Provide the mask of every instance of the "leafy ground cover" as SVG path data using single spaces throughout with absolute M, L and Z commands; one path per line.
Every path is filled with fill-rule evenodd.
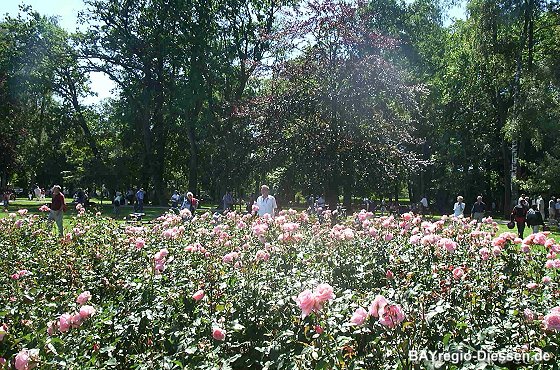
M 398 217 L 376 217 L 363 211 L 338 223 L 320 223 L 305 213 L 289 210 L 274 219 L 231 213 L 222 217 L 203 212 L 192 219 L 185 215 L 165 214 L 146 226 L 132 226 L 92 212 L 78 211 L 72 218 L 72 228 L 61 241 L 53 236 L 44 216 L 22 210 L 0 220 L 0 368 L 57 368 L 101 369 L 120 368 L 147 369 L 315 369 L 506 368 L 549 369 L 557 365 L 560 323 L 558 276 L 560 245 L 546 233 L 534 234 L 522 240 L 511 233 L 498 233 L 500 226 L 490 218 L 482 224 L 446 217 L 429 223 L 409 213 Z M 515 354 L 523 361 L 515 365 L 516 357 L 482 361 L 472 354 L 483 353 Z M 464 354 L 456 357 L 415 358 L 412 353 Z

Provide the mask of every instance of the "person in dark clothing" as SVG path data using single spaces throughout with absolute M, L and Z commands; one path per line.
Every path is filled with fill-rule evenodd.
M 523 234 L 525 226 L 527 213 L 526 202 L 524 198 L 520 197 L 517 205 L 513 209 L 510 217 L 511 221 L 515 221 L 517 225 L 518 234 L 520 238 L 523 238 Z
M 482 196 L 478 196 L 476 201 L 473 205 L 471 212 L 471 218 L 477 220 L 477 223 L 481 223 L 484 216 L 485 215 L 486 207 L 485 203 L 482 200 Z
M 538 233 L 539 231 L 539 227 L 541 224 L 544 228 L 544 221 L 541 214 L 538 209 L 538 205 L 534 203 L 527 213 L 526 220 L 527 226 L 532 227 L 533 233 Z
M 52 192 L 53 193 L 48 221 L 52 228 L 53 220 L 56 224 L 58 229 L 58 233 L 59 237 L 63 237 L 63 213 L 66 209 L 65 198 L 61 191 L 61 187 L 58 185 L 54 185 Z

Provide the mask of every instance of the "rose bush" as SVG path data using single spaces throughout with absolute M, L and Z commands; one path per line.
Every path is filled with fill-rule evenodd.
M 378 218 L 363 211 L 337 224 L 319 223 L 315 217 L 289 210 L 273 219 L 233 213 L 215 217 L 207 212 L 184 222 L 182 215 L 167 214 L 144 226 L 128 226 L 82 210 L 74 219 L 75 228 L 60 241 L 50 233 L 44 217 L 20 212 L 0 221 L 0 368 L 47 368 L 224 369 L 439 368 L 485 368 L 483 363 L 410 363 L 408 353 L 413 350 L 448 352 L 504 351 L 558 354 L 560 314 L 557 270 L 560 266 L 559 245 L 542 232 L 521 240 L 511 233 L 496 235 L 497 225 L 489 218 L 481 224 L 448 217 L 429 223 L 412 214 Z M 559 361 L 554 357 L 544 365 L 546 369 Z M 526 363 L 525 368 L 540 366 Z

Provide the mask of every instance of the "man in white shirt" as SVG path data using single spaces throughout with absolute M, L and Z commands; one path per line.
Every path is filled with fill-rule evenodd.
M 422 207 L 421 212 L 421 214 L 425 214 L 428 208 L 428 201 L 425 195 L 421 200 L 420 202 Z
M 257 199 L 256 204 L 258 207 L 258 216 L 264 216 L 265 214 L 269 214 L 274 217 L 277 206 L 274 196 L 269 195 L 269 187 L 266 185 L 261 185 L 261 195 Z

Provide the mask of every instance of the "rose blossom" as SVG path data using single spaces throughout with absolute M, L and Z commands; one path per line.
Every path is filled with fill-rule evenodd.
M 553 308 L 552 308 L 550 312 L 543 319 L 543 326 L 545 330 L 550 331 L 560 331 L 560 306 L 557 307 Z
M 8 328 L 7 324 L 3 323 L 0 327 L 0 341 L 2 341 L 4 337 L 7 333 L 8 332 Z
M 354 313 L 351 318 L 350 322 L 355 325 L 362 325 L 368 317 L 368 313 L 364 308 L 360 307 L 354 312 Z
M 226 334 L 225 330 L 224 330 L 219 327 L 214 327 L 212 331 L 212 335 L 214 339 L 220 341 L 224 341 L 225 339 Z
M 199 290 L 193 294 L 192 297 L 195 301 L 199 301 L 199 300 L 203 299 L 204 295 L 204 290 Z
M 30 358 L 29 353 L 27 349 L 23 349 L 16 355 L 15 362 L 15 368 L 18 370 L 27 370 L 31 369 L 30 364 Z
M 531 282 L 532 283 L 528 283 L 526 286 L 527 288 L 533 290 L 531 289 L 535 289 L 539 286 L 538 285 L 537 283 Z
M 83 320 L 82 319 L 82 315 L 81 317 L 80 313 L 74 313 L 76 314 L 72 315 L 70 320 L 72 329 L 73 328 L 77 328 L 81 326 Z
M 390 328 L 394 328 L 398 324 L 404 321 L 405 317 L 404 313 L 399 305 L 387 305 L 384 309 L 382 314 L 380 315 L 379 320 L 381 324 Z
M 464 270 L 460 267 L 456 267 L 453 271 L 453 277 L 456 279 L 461 279 L 464 275 Z
M 85 305 L 80 308 L 79 313 L 81 319 L 85 319 L 90 317 L 91 316 L 96 312 L 95 308 L 89 305 Z
M 77 297 L 76 302 L 81 305 L 83 305 L 87 302 L 88 302 L 91 297 L 91 295 L 89 291 L 84 291 Z
M 548 276 L 544 276 L 542 279 L 542 283 L 546 285 L 549 285 L 551 282 L 551 278 Z
M 135 241 L 135 245 L 137 249 L 140 249 L 144 247 L 145 246 L 145 242 L 144 239 L 140 238 L 137 238 Z
M 525 319 L 529 322 L 533 322 L 535 318 L 535 316 L 533 312 L 528 308 L 527 307 L 524 311 L 524 315 Z
M 315 307 L 316 303 L 316 299 L 315 294 L 308 289 L 302 291 L 295 300 L 299 307 L 302 311 L 302 318 L 308 316 Z
M 387 304 L 386 298 L 381 295 L 377 295 L 372 303 L 369 308 L 369 314 L 374 317 L 380 317 L 382 314 L 384 309 Z
M 335 297 L 333 293 L 333 289 L 329 284 L 323 283 L 324 284 L 319 284 L 315 289 L 315 296 L 318 302 L 321 303 L 325 302 L 325 301 L 334 299 Z
M 59 319 L 59 329 L 61 332 L 65 332 L 69 330 L 71 325 L 71 315 L 67 314 L 62 314 Z

